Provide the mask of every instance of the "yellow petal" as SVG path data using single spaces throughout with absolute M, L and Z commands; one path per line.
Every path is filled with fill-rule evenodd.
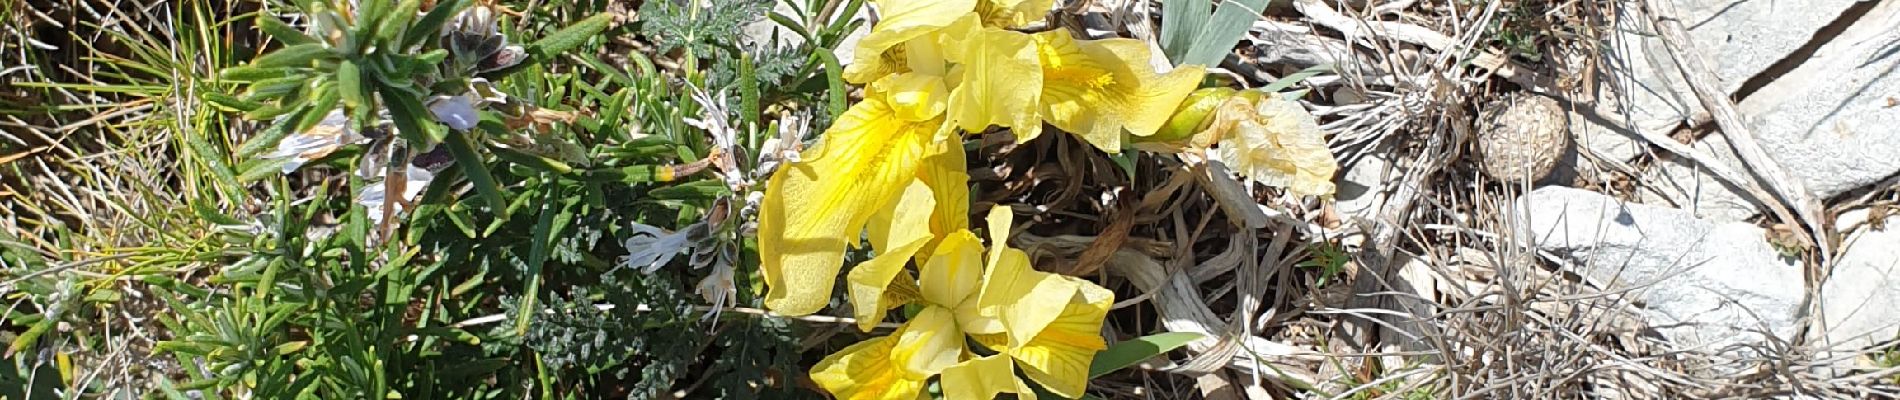
M 886 292 L 912 256 L 929 241 L 929 237 L 918 237 L 903 245 L 895 248 L 878 248 L 879 254 L 870 260 L 856 266 L 847 274 L 848 290 L 858 327 L 867 332 L 883 319 L 886 311 L 901 304 L 885 301 L 891 299 Z
M 914 177 L 932 134 L 940 127 L 941 121 L 907 122 L 896 119 L 893 110 L 876 96 L 869 96 L 842 115 L 825 134 L 824 142 L 804 161 L 783 166 L 770 180 L 761 206 L 758 232 L 762 276 L 769 288 L 764 303 L 774 311 L 789 315 L 807 315 L 820 309 L 829 301 L 847 242 L 855 243 L 870 217 L 896 198 Z
M 998 205 L 992 207 L 985 218 L 990 247 L 985 261 L 985 265 L 996 265 L 1000 260 L 1004 249 L 1008 247 L 1007 240 L 1013 225 L 1013 214 L 1009 207 Z
M 978 6 L 978 12 L 983 16 L 983 20 L 986 25 L 1002 28 L 1018 28 L 1043 19 L 1050 10 L 1055 0 L 987 0 Z
M 1040 100 L 1041 70 L 1034 42 L 1028 34 L 1006 30 L 982 27 L 965 23 L 946 30 L 943 36 L 946 59 L 962 65 L 961 74 L 951 95 L 947 118 L 954 127 L 970 133 L 981 133 L 990 126 L 999 126 L 1011 129 L 1021 143 L 1040 135 L 1042 122 L 1036 107 Z
M 1036 400 L 1034 393 L 1025 382 L 1015 376 L 1012 360 L 1003 354 L 973 359 L 947 368 L 942 373 L 940 384 L 945 399 L 971 399 L 990 400 L 1002 393 L 1015 393 L 1020 400 Z
M 941 240 L 934 252 L 920 270 L 920 284 L 924 300 L 935 305 L 947 308 L 955 307 L 979 291 L 982 272 L 982 246 L 969 230 L 955 232 Z
M 1062 314 L 1070 300 L 1077 295 L 1078 285 L 1072 280 L 1059 275 L 1035 270 L 1030 266 L 1030 260 L 1027 254 L 1018 249 L 1005 249 L 998 263 L 991 265 L 985 276 L 985 284 L 979 304 L 986 314 L 994 315 L 998 319 L 1009 336 L 1011 346 L 1021 346 L 1029 342 Z
M 952 311 L 942 307 L 931 306 L 926 308 L 904 326 L 892 351 L 892 361 L 908 379 L 922 380 L 939 373 L 944 369 L 959 362 L 964 352 L 964 335 L 958 328 Z
M 1181 102 L 1198 84 L 1205 70 L 1195 65 L 1182 66 L 1164 75 L 1155 73 L 1149 65 L 1150 53 L 1145 43 L 1132 39 L 1074 40 L 1064 29 L 1035 34 L 1043 75 L 1042 116 L 1050 124 L 1081 137 L 1098 148 L 1112 153 L 1120 151 L 1121 135 L 1147 136 L 1155 133 L 1166 121 Z
M 982 335 L 1007 333 L 1007 329 L 995 308 L 983 309 L 976 296 L 971 296 L 953 309 L 960 329 L 967 335 Z
M 1266 185 L 1285 188 L 1298 196 L 1323 196 L 1332 194 L 1335 189 L 1332 179 L 1338 168 L 1315 118 L 1296 102 L 1282 96 L 1269 95 L 1252 102 L 1242 98 L 1231 99 L 1217 111 L 1216 124 L 1229 130 L 1214 133 L 1221 139 L 1217 153 L 1221 161 L 1238 173 Z
M 1112 292 L 1088 282 L 1064 277 L 1076 281 L 1080 288 L 1059 317 L 1023 346 L 1010 348 L 1007 353 L 1018 362 L 1026 375 L 1053 393 L 1069 398 L 1079 397 L 1087 386 L 1089 366 L 1096 352 L 1107 347 L 1100 334 L 1100 328 L 1113 299 Z
M 866 238 L 873 248 L 883 252 L 896 246 L 901 246 L 918 239 L 934 239 L 937 235 L 932 232 L 930 225 L 933 219 L 933 211 L 936 207 L 936 196 L 931 188 L 921 179 L 913 179 L 907 185 L 896 201 L 890 203 L 872 217 L 866 227 Z M 923 165 L 919 171 L 919 176 L 930 168 L 929 164 L 934 157 L 926 157 Z
M 854 344 L 828 356 L 813 366 L 810 374 L 813 381 L 840 400 L 914 400 L 921 394 L 926 382 L 920 379 L 906 379 L 891 362 L 891 351 L 896 341 L 891 335 L 871 339 Z
M 930 188 L 935 200 L 929 223 L 929 231 L 937 237 L 948 237 L 952 232 L 969 229 L 969 177 L 967 172 L 966 155 L 960 140 L 936 142 L 937 150 L 924 160 L 924 164 L 919 171 L 918 178 Z
M 891 53 L 901 44 L 939 30 L 974 10 L 976 0 L 885 0 L 876 2 L 881 18 L 859 42 L 853 53 L 853 62 L 844 69 L 844 78 L 851 83 L 864 84 L 872 82 L 886 75 L 910 70 L 901 64 L 906 57 L 892 57 Z
M 943 80 L 940 76 L 920 73 L 901 73 L 881 78 L 872 84 L 872 90 L 877 93 L 885 93 L 887 100 L 898 118 L 907 121 L 924 121 L 934 119 L 945 110 L 948 93 Z

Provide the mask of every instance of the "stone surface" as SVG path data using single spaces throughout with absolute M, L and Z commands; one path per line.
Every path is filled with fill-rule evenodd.
M 1477 138 L 1480 170 L 1494 179 L 1507 182 L 1527 181 L 1536 182 L 1548 175 L 1568 149 L 1570 141 L 1564 126 L 1565 113 L 1554 100 L 1542 96 L 1519 92 L 1491 104 L 1481 113 Z
M 1384 196 L 1380 195 L 1379 189 L 1384 188 L 1400 174 L 1386 158 L 1386 153 L 1373 152 L 1367 154 L 1348 167 L 1339 180 L 1337 186 L 1335 207 L 1338 212 L 1347 217 L 1357 217 L 1374 218 L 1383 204 Z
M 1634 300 L 1645 306 L 1647 323 L 1675 341 L 1689 345 L 1707 345 L 1709 350 L 1724 351 L 1724 346 L 1762 340 L 1761 332 L 1770 332 L 1783 339 L 1791 338 L 1805 293 L 1801 269 L 1791 260 L 1780 256 L 1766 241 L 1763 229 L 1744 223 L 1721 223 L 1697 218 L 1685 211 L 1646 205 L 1625 203 L 1599 193 L 1563 187 L 1543 187 L 1520 199 L 1519 214 L 1525 234 L 1519 240 L 1533 240 L 1537 248 L 1555 253 L 1583 269 L 1576 272 L 1608 285 L 1608 291 L 1630 288 Z
M 1762 147 L 1817 198 L 1826 198 L 1878 183 L 1900 172 L 1900 114 L 1900 2 L 1881 2 L 1797 68 L 1770 83 L 1738 105 Z M 1720 219 L 1746 218 L 1757 213 L 1737 190 L 1715 190 L 1700 194 L 1705 205 L 1701 214 Z M 1699 168 L 1677 167 L 1664 169 L 1659 177 L 1674 185 L 1721 188 Z M 1708 148 L 1737 168 L 1741 168 L 1725 144 Z M 1702 140 L 1718 139 L 1719 134 L 1711 134 Z
M 1607 157 L 1625 161 L 1644 151 L 1633 132 L 1639 130 L 1666 134 L 1700 109 L 1661 41 L 1647 21 L 1632 11 L 1642 9 L 1639 2 L 1625 1 L 1616 8 L 1633 12 L 1619 16 L 1617 30 L 1605 43 L 1606 64 L 1596 69 L 1598 96 L 1594 107 L 1580 107 L 1571 113 L 1570 124 L 1579 144 Z M 1856 2 L 1854 0 L 1771 1 L 1749 0 L 1675 0 L 1690 33 L 1728 92 L 1734 93 L 1743 83 L 1803 46 L 1812 36 Z
M 1826 331 L 1827 347 L 1848 351 L 1900 336 L 1900 220 L 1894 220 L 1884 230 L 1865 225 L 1843 239 L 1843 251 L 1829 277 L 1821 286 L 1820 308 Z M 1836 225 L 1845 227 L 1866 219 L 1864 210 L 1852 215 L 1844 215 Z

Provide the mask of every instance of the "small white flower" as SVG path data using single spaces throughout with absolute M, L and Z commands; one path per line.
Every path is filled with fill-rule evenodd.
M 427 106 L 436 120 L 458 131 L 466 131 L 475 127 L 480 122 L 480 116 L 476 108 L 476 101 L 468 96 L 434 96 L 428 102 Z
M 638 223 L 633 223 L 633 235 L 622 242 L 630 254 L 621 258 L 621 266 L 633 268 L 649 274 L 668 263 L 675 257 L 692 249 L 692 241 L 689 234 L 693 229 L 686 229 L 676 232 L 667 232 L 661 228 Z
M 287 136 L 279 142 L 276 149 L 259 157 L 270 159 L 289 159 L 282 167 L 282 173 L 290 173 L 307 163 L 326 156 L 345 145 L 358 143 L 368 140 L 350 127 L 349 120 L 340 108 L 332 111 L 310 129 Z
M 709 274 L 696 285 L 696 291 L 705 300 L 712 305 L 715 310 L 723 309 L 725 305 L 737 303 L 737 294 L 734 282 L 735 267 L 721 256 L 713 266 Z

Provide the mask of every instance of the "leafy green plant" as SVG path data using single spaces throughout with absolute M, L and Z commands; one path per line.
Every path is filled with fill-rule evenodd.
M 1338 245 L 1330 243 L 1324 243 L 1313 248 L 1311 257 L 1298 263 L 1299 267 L 1319 270 L 1319 277 L 1314 285 L 1322 287 L 1335 280 L 1344 269 L 1344 264 L 1350 260 L 1343 248 Z
M 1223 1 L 1217 6 L 1213 6 L 1202 0 L 1163 2 L 1162 24 L 1160 31 L 1162 48 L 1170 60 L 1177 64 L 1218 65 L 1260 17 L 1271 0 L 1235 0 Z

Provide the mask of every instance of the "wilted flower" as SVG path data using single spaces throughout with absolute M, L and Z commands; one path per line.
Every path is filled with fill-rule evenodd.
M 345 145 L 360 143 L 367 139 L 350 126 L 350 121 L 340 108 L 332 111 L 310 129 L 290 135 L 281 140 L 275 150 L 259 156 L 268 159 L 288 159 L 281 169 L 285 173 L 289 173 L 309 162 L 326 156 Z
M 1315 118 L 1293 100 L 1276 94 L 1234 96 L 1217 109 L 1207 133 L 1219 139 L 1218 148 L 1212 155 L 1243 176 L 1270 186 L 1283 187 L 1296 195 L 1309 196 L 1331 195 L 1335 189 L 1332 178 L 1338 167 Z

